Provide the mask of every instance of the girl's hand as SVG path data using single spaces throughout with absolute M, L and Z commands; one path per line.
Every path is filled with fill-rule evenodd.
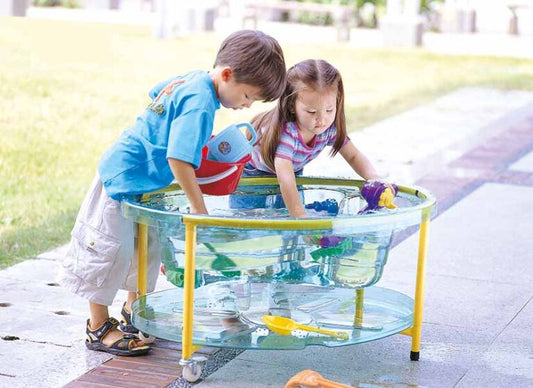
M 275 158 L 274 163 L 276 171 L 276 175 L 280 186 L 280 190 L 285 204 L 291 217 L 296 218 L 301 218 L 308 217 L 298 191 L 292 161 L 281 158 Z
M 378 173 L 370 161 L 360 150 L 356 148 L 352 141 L 348 141 L 341 149 L 339 152 L 346 161 L 357 174 L 364 179 L 367 180 L 379 178 L 379 174 Z
M 308 214 L 304 211 L 306 210 L 301 211 L 297 210 L 296 211 L 292 213 L 289 210 L 291 217 L 296 218 L 304 218 L 308 217 Z

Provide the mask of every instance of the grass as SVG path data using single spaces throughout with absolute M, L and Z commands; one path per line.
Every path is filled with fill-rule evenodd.
M 157 81 L 193 69 L 209 69 L 222 37 L 213 34 L 170 40 L 156 40 L 147 27 L 121 26 L 74 22 L 37 20 L 24 18 L 0 18 L 0 159 L 0 269 L 67 242 L 76 214 L 103 152 L 148 104 L 147 90 Z M 430 54 L 419 49 L 356 49 L 340 43 L 327 45 L 313 44 L 288 44 L 284 46 L 288 66 L 305 58 L 324 58 L 337 66 L 343 74 L 349 129 L 354 131 L 380 120 L 419 105 L 460 87 L 471 86 L 533 90 L 533 61 L 490 57 L 456 56 Z M 237 112 L 221 110 L 216 122 L 216 130 L 232 122 L 243 121 L 271 105 L 257 104 L 252 110 Z

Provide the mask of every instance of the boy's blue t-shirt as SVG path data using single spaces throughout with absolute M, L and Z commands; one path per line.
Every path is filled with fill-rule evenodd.
M 125 130 L 119 138 L 101 158 L 98 168 L 99 175 L 108 195 L 119 201 L 122 195 L 140 194 L 160 189 L 169 185 L 175 179 L 166 158 L 178 159 L 191 164 L 196 170 L 201 162 L 201 150 L 212 134 L 215 111 L 220 108 L 212 80 L 206 71 L 195 71 L 161 82 L 152 88 L 149 93 L 153 101 L 144 112 L 129 129 Z

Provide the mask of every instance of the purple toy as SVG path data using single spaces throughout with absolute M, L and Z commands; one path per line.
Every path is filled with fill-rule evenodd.
M 334 236 L 324 236 L 320 238 L 319 237 L 318 244 L 319 246 L 324 247 L 334 247 L 338 245 L 346 239 L 344 237 Z
M 366 211 L 377 210 L 383 207 L 393 209 L 397 207 L 397 206 L 393 204 L 393 200 L 398 191 L 397 185 L 383 182 L 376 180 L 372 180 L 364 183 L 360 191 L 362 197 L 366 200 L 367 204 L 363 209 L 359 211 L 359 214 L 366 212 Z

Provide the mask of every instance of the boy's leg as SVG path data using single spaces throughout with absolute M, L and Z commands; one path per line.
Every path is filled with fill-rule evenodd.
M 131 308 L 132 304 L 137 298 L 137 293 L 132 291 L 128 291 L 128 295 L 125 307 L 126 307 L 129 312 L 131 312 Z
M 128 355 L 136 355 L 145 354 L 150 348 L 139 349 L 143 342 L 127 338 L 117 328 L 119 322 L 109 316 L 108 306 L 112 303 L 120 284 L 127 274 L 133 252 L 134 239 L 133 230 L 133 222 L 122 217 L 120 210 L 120 203 L 108 198 L 97 175 L 83 203 L 73 229 L 71 242 L 63 264 L 63 270 L 58 279 L 60 284 L 88 300 L 90 316 L 86 326 L 87 345 L 90 349 L 104 351 L 115 354 Z M 107 345 L 114 345 L 111 349 Z
M 91 302 L 89 302 L 90 317 L 89 326 L 93 330 L 98 328 L 102 326 L 110 317 L 109 316 L 108 306 L 103 305 Z M 110 346 L 117 341 L 124 337 L 124 333 L 117 329 L 112 329 L 104 336 L 99 341 L 106 346 Z M 135 339 L 135 342 L 133 348 L 144 346 L 144 344 L 141 340 Z
M 122 332 L 127 333 L 134 334 L 138 334 L 139 330 L 133 326 L 131 314 L 132 314 L 132 305 L 134 301 L 138 298 L 138 292 L 128 291 L 127 298 L 123 305 L 121 312 L 120 323 L 119 328 Z

